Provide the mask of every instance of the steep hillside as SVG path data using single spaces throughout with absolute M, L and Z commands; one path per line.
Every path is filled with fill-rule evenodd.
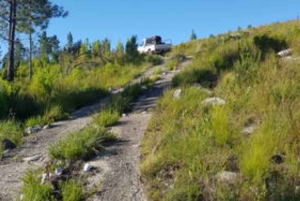
M 140 167 L 141 172 L 146 184 L 150 200 L 179 200 L 183 201 L 192 200 L 242 200 L 300 200 L 300 165 L 299 161 L 300 139 L 299 133 L 300 121 L 300 47 L 300 21 L 291 21 L 284 23 L 277 23 L 266 26 L 237 31 L 179 45 L 173 51 L 173 58 L 170 62 L 170 66 L 176 67 L 176 61 L 183 55 L 193 55 L 193 62 L 187 69 L 172 80 L 175 88 L 166 92 L 159 102 L 142 143 L 143 158 Z M 288 50 L 278 55 L 280 50 Z

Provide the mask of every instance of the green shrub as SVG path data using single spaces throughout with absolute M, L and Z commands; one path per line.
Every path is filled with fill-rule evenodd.
M 69 116 L 68 113 L 66 113 L 60 105 L 54 104 L 56 105 L 52 105 L 47 108 L 43 115 L 43 119 L 45 123 L 49 123 L 48 124 L 58 120 L 66 119 Z
M 53 195 L 52 196 L 53 191 L 52 186 L 48 184 L 41 184 L 41 179 L 38 175 L 36 171 L 34 171 L 30 170 L 26 172 L 24 177 L 21 179 L 23 182 L 23 188 L 22 186 L 21 194 L 23 198 L 19 200 L 26 201 L 42 201 L 40 200 L 47 201 L 54 201 L 55 199 Z
M 262 52 L 262 56 L 264 60 L 266 54 L 272 52 L 270 51 L 274 51 L 276 53 L 282 50 L 287 48 L 288 46 L 287 42 L 283 39 L 279 38 L 271 37 L 265 34 L 261 35 L 259 35 L 254 37 L 254 42 L 255 46 L 259 48 Z
M 61 139 L 49 147 L 49 153 L 52 158 L 60 160 L 65 160 L 74 161 L 82 159 L 87 159 L 97 154 L 98 151 L 100 151 L 103 142 L 115 139 L 114 135 L 105 131 L 105 129 L 101 128 L 96 128 L 92 126 L 84 129 L 80 131 L 72 133 Z
M 2 140 L 5 138 L 9 139 L 10 140 L 17 145 L 21 145 L 22 142 L 23 132 L 19 123 L 11 120 L 9 121 L 1 121 L 0 124 L 0 140 Z
M 103 109 L 99 114 L 95 115 L 93 119 L 95 124 L 101 127 L 112 126 L 115 124 L 116 124 L 120 117 L 119 111 L 115 110 L 111 109 L 113 108 L 109 108 L 107 109 Z
M 149 62 L 153 65 L 158 65 L 162 63 L 162 59 L 161 56 L 155 55 L 151 55 L 147 54 L 145 57 L 145 61 L 148 62 Z
M 41 117 L 43 116 L 33 116 L 35 117 L 31 117 L 27 119 L 26 120 L 24 124 L 26 128 L 29 127 L 36 125 L 38 125 L 42 126 L 46 124 L 45 120 Z
M 217 83 L 218 78 L 216 74 L 216 73 L 213 72 L 213 70 L 206 68 L 202 68 L 198 69 L 194 68 L 193 69 L 189 69 L 177 75 L 172 79 L 172 83 L 174 87 L 183 86 L 187 86 L 198 83 L 199 84 L 204 87 L 211 88 L 215 87 Z
M 10 91 L 8 83 L 4 82 L 5 81 L 0 80 L 1 81 L 0 86 L 0 118 L 2 119 L 9 116 L 9 111 L 11 107 L 10 98 Z
M 61 189 L 62 201 L 79 201 L 83 200 L 84 196 L 83 191 L 83 186 L 81 182 L 73 180 L 67 180 L 61 184 Z

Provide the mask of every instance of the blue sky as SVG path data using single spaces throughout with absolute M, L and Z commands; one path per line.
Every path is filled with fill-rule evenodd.
M 211 34 L 217 34 L 226 32 L 236 30 L 238 26 L 245 28 L 249 25 L 255 26 L 281 21 L 296 19 L 300 12 L 300 0 L 200 0 L 96 0 L 53 0 L 53 2 L 64 7 L 69 13 L 69 17 L 62 19 L 52 19 L 48 28 L 47 32 L 49 36 L 56 34 L 63 45 L 66 43 L 67 34 L 71 32 L 75 41 L 80 39 L 84 40 L 88 38 L 90 42 L 94 41 L 98 39 L 102 40 L 106 37 L 112 41 L 113 48 L 118 41 L 125 43 L 127 39 L 132 35 L 137 35 L 139 40 L 145 37 L 155 35 L 160 35 L 164 38 L 170 38 L 176 44 L 189 40 L 190 34 L 193 29 L 199 38 L 207 37 Z

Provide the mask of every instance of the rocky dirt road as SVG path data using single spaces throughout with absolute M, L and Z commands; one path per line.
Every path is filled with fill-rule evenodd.
M 157 99 L 162 93 L 165 88 L 169 86 L 172 78 L 179 70 L 168 72 L 162 76 L 162 79 L 155 83 L 152 89 L 146 90 L 141 96 L 133 105 L 133 112 L 121 118 L 117 126 L 111 127 L 112 131 L 116 133 L 118 138 L 117 142 L 107 147 L 103 155 L 89 162 L 101 171 L 89 179 L 90 185 L 99 183 L 99 181 L 103 181 L 101 187 L 97 193 L 88 200 L 119 201 L 140 201 L 145 200 L 142 191 L 142 186 L 139 177 L 137 166 L 139 159 L 139 143 L 151 117 L 151 111 Z M 49 129 L 43 130 L 25 139 L 24 145 L 8 153 L 0 162 L 0 201 L 11 201 L 17 196 L 22 184 L 20 180 L 27 169 L 34 168 L 42 166 L 47 159 L 47 149 L 50 144 L 69 133 L 80 129 L 88 125 L 92 120 L 90 114 L 98 111 L 106 103 L 108 99 L 104 99 L 99 103 L 82 109 L 74 113 L 70 119 L 63 121 L 55 122 Z M 133 84 L 141 81 L 143 78 L 151 75 L 156 67 L 153 67 L 131 82 Z M 187 60 L 181 64 L 181 68 L 185 66 L 190 62 Z M 32 157 L 36 159 L 28 162 Z M 123 89 L 112 92 L 117 93 Z M 163 65 L 158 67 L 163 69 Z

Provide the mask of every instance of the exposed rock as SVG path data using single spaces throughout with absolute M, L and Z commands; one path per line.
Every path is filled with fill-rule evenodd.
M 26 128 L 25 132 L 28 134 L 36 133 L 37 132 L 43 129 L 41 127 L 40 125 L 35 125 L 27 128 Z
M 300 186 L 295 186 L 295 194 L 299 194 L 300 192 Z
M 88 171 L 92 170 L 93 166 L 91 164 L 87 163 L 84 165 L 83 171 L 86 172 L 90 172 Z
M 213 97 L 211 98 L 207 98 L 201 102 L 204 104 L 215 106 L 216 105 L 223 105 L 225 104 L 225 100 L 222 99 L 217 97 Z
M 59 167 L 55 169 L 54 173 L 59 176 L 60 175 L 64 174 L 63 173 L 63 169 Z
M 229 183 L 233 183 L 237 181 L 239 175 L 238 174 L 238 173 L 226 171 L 221 171 L 223 172 L 218 173 L 217 177 L 218 181 L 223 182 Z
M 48 174 L 47 173 L 43 173 L 42 176 L 41 184 L 45 184 L 45 183 L 48 178 Z
M 146 90 L 148 90 L 147 86 L 143 85 L 142 87 L 141 85 L 141 89 Z
M 36 161 L 42 158 L 44 156 L 42 154 L 38 154 L 30 157 L 23 158 L 22 160 L 26 162 L 35 161 Z
M 16 148 L 16 146 L 13 142 L 8 139 L 4 139 L 1 141 L 2 147 L 3 145 L 4 150 L 10 150 Z
M 281 57 L 286 57 L 291 55 L 292 51 L 292 49 L 290 48 L 288 49 L 286 49 L 281 51 L 276 54 Z
M 123 112 L 122 117 L 126 117 L 128 115 L 124 113 Z
M 254 132 L 255 128 L 253 125 L 251 125 L 244 127 L 244 129 L 242 131 L 243 134 L 248 135 L 252 134 Z
M 43 130 L 49 129 L 50 127 L 50 125 L 48 124 L 44 126 L 43 125 Z
M 175 99 L 179 99 L 180 98 L 182 93 L 182 89 L 179 89 L 175 90 L 175 91 L 173 95 L 174 100 Z

